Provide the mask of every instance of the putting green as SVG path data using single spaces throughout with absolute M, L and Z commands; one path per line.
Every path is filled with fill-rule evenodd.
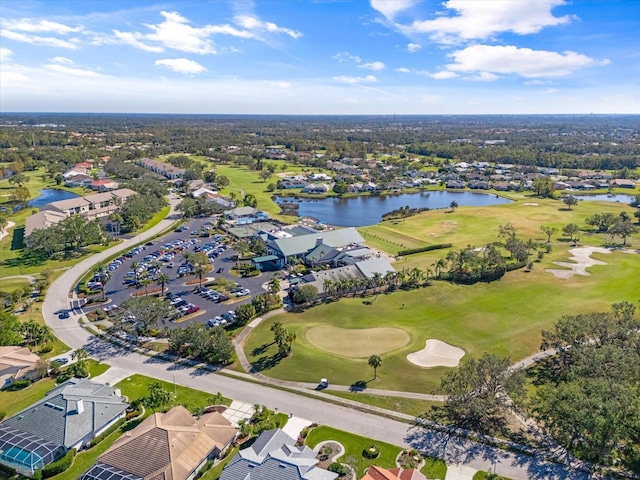
M 305 335 L 306 339 L 318 348 L 331 353 L 352 358 L 365 358 L 375 354 L 383 354 L 403 347 L 409 343 L 411 337 L 406 331 L 398 328 L 388 328 L 384 327 L 364 329 L 348 329 L 327 325 L 322 325 L 308 329 Z

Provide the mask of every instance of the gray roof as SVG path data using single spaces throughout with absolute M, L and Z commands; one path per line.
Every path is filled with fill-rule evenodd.
M 93 383 L 85 379 L 73 379 L 69 380 L 47 393 L 45 398 L 27 408 L 4 422 L 3 426 L 12 427 L 22 432 L 33 434 L 52 444 L 70 447 L 92 432 L 98 431 L 125 411 L 128 405 L 113 387 Z M 82 401 L 82 412 L 78 413 L 78 401 Z
M 268 246 L 280 252 L 284 257 L 304 254 L 316 247 L 319 241 L 324 244 L 333 248 L 346 246 L 352 244 L 363 244 L 365 240 L 354 227 L 349 228 L 320 232 L 287 238 L 277 239 L 269 242 Z
M 391 265 L 384 257 L 378 257 L 367 260 L 359 262 L 355 264 L 358 269 L 366 278 L 373 278 L 375 273 L 378 273 L 382 276 L 389 272 L 394 272 L 395 274 L 395 269 Z
M 305 446 L 299 447 L 295 445 L 295 440 L 279 429 L 263 432 L 251 447 L 239 451 L 223 471 L 219 480 L 334 480 L 338 475 L 328 471 L 320 469 L 315 466 L 317 462 L 315 452 Z

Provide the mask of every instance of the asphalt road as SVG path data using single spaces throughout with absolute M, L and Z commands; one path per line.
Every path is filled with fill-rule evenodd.
M 137 354 L 102 341 L 78 325 L 76 314 L 65 320 L 59 320 L 55 312 L 69 308 L 70 300 L 68 293 L 84 273 L 120 250 L 127 250 L 140 241 L 150 238 L 168 227 L 173 220 L 164 220 L 146 232 L 117 246 L 83 260 L 57 278 L 48 290 L 42 309 L 45 321 L 62 341 L 73 348 L 85 348 L 91 356 L 103 362 L 129 371 L 209 392 L 221 392 L 227 397 L 248 403 L 258 403 L 320 423 L 375 439 L 406 447 L 416 448 L 426 454 L 443 458 L 448 463 L 462 463 L 484 471 L 490 470 L 513 479 L 562 479 L 569 478 L 582 479 L 593 478 L 584 473 L 578 472 L 528 456 L 505 451 L 450 435 L 421 428 L 413 427 L 401 422 L 340 406 L 325 403 L 319 400 L 221 375 L 182 366 Z M 168 218 L 174 217 L 177 200 L 172 198 L 172 210 Z

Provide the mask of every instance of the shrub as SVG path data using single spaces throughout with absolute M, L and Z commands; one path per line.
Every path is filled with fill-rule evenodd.
M 380 452 L 379 448 L 375 445 L 371 445 L 370 447 L 363 449 L 362 455 L 366 458 L 369 459 L 374 459 L 378 457 L 380 453 Z
M 0 421 L 2 421 L 6 416 L 6 412 L 2 411 L 0 411 Z
M 16 470 L 13 468 L 4 464 L 0 463 L 0 472 L 3 472 L 9 475 L 9 476 L 13 476 L 16 475 Z M 32 478 L 35 478 L 35 474 L 34 477 Z
M 349 468 L 341 463 L 335 462 L 328 466 L 327 470 L 332 471 L 330 472 L 336 473 L 340 476 L 343 476 L 349 473 Z
M 42 478 L 48 478 L 59 474 L 69 469 L 71 466 L 76 453 L 76 449 L 70 449 L 66 454 L 66 455 L 59 460 L 50 464 L 46 465 L 42 470 Z
M 445 244 L 438 244 L 430 245 L 423 247 L 416 248 L 410 249 L 406 249 L 398 251 L 398 255 L 403 256 L 415 254 L 429 251 L 449 248 L 453 245 L 450 242 Z

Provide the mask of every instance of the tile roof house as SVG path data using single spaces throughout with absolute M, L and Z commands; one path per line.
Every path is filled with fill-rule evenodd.
M 55 211 L 43 210 L 26 218 L 24 234 L 25 238 L 32 234 L 36 230 L 48 228 L 68 218 L 66 214 Z
M 49 463 L 56 461 L 70 449 L 74 448 L 78 450 L 123 417 L 128 406 L 118 390 L 112 387 L 90 382 L 89 380 L 72 378 L 47 393 L 43 399 L 37 402 L 0 424 L 0 462 L 15 468 L 20 472 L 29 474 Z
M 165 413 L 156 413 L 146 419 L 132 430 L 126 433 L 111 446 L 81 478 L 83 480 L 184 480 L 191 479 L 208 459 L 218 457 L 236 437 L 237 429 L 218 412 L 206 413 L 196 420 L 184 406 L 177 406 Z
M 181 178 L 185 174 L 185 170 L 163 162 L 148 158 L 141 158 L 136 162 L 141 166 L 161 175 L 169 179 L 174 179 Z
M 6 387 L 18 380 L 25 379 L 36 380 L 39 376 L 37 365 L 40 358 L 25 347 L 13 346 L 0 346 L 0 388 Z
M 361 480 L 427 480 L 425 476 L 417 470 L 413 469 L 404 469 L 400 467 L 390 469 L 386 469 L 373 465 L 368 468 L 366 473 Z
M 317 461 L 315 452 L 306 446 L 297 447 L 295 440 L 279 429 L 263 432 L 250 447 L 239 451 L 227 465 L 223 471 L 220 480 L 332 480 L 336 478 L 337 474 L 316 467 Z

